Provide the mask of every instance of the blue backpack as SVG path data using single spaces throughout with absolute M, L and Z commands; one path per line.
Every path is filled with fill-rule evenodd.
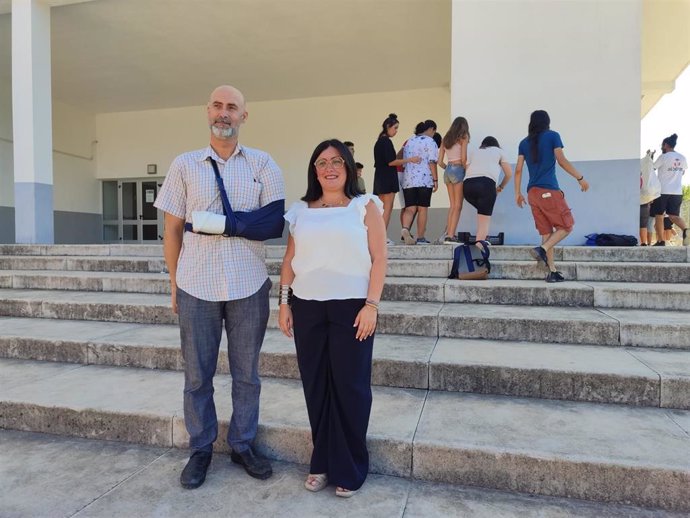
M 454 249 L 453 262 L 449 279 L 472 280 L 483 280 L 487 279 L 491 269 L 489 258 L 490 254 L 490 244 L 486 241 L 479 241 L 483 247 L 483 251 L 473 245 L 461 244 Z

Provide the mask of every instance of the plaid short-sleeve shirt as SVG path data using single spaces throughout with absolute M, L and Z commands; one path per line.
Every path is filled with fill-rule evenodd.
M 154 205 L 160 210 L 190 222 L 192 211 L 207 211 L 223 214 L 221 198 L 211 163 L 207 159 L 211 157 L 216 160 L 233 210 L 240 211 L 251 211 L 286 197 L 282 172 L 268 153 L 238 145 L 232 156 L 226 161 L 219 157 L 211 147 L 182 154 L 173 161 Z M 197 298 L 208 301 L 221 301 L 242 299 L 256 293 L 268 277 L 263 243 L 238 237 L 208 236 L 185 231 L 176 274 L 177 287 Z

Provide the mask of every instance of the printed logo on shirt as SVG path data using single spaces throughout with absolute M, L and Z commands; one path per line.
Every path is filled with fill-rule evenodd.
M 681 175 L 684 171 L 681 160 L 679 158 L 675 158 L 671 166 L 670 165 L 669 170 L 675 173 L 681 173 Z

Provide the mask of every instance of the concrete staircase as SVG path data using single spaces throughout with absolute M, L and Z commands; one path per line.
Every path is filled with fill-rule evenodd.
M 561 248 L 556 258 L 569 283 L 546 285 L 543 272 L 529 257 L 526 247 L 494 247 L 492 280 L 481 282 L 449 280 L 452 246 L 390 247 L 390 265 L 374 353 L 374 402 L 369 437 L 373 473 L 426 480 L 690 512 L 690 256 L 687 248 Z M 0 249 L 0 427 L 81 437 L 118 440 L 156 446 L 185 448 L 187 439 L 182 416 L 182 364 L 176 318 L 169 309 L 169 287 L 160 246 L 95 245 L 5 246 Z M 310 433 L 292 343 L 276 330 L 276 300 L 260 362 L 264 378 L 258 447 L 266 455 L 283 461 L 307 463 L 310 451 Z M 217 377 L 216 394 L 223 438 L 231 407 L 227 376 Z M 283 248 L 267 247 L 270 274 L 277 275 Z M 222 351 L 218 371 L 227 374 L 227 358 Z

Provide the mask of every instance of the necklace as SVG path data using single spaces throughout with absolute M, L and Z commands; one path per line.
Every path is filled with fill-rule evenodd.
M 323 198 L 319 201 L 321 201 L 320 205 L 325 208 L 330 207 L 340 207 L 344 206 L 348 201 L 349 203 L 349 198 L 346 198 L 342 199 L 335 203 L 326 203 L 323 199 Z

